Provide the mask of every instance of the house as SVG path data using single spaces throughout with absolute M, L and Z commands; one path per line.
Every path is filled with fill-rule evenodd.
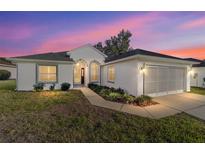
M 205 61 L 191 58 L 188 58 L 188 60 L 193 60 L 191 61 L 199 62 L 199 64 L 195 64 L 192 66 L 191 81 L 191 86 L 197 87 L 201 87 L 205 88 Z
M 11 74 L 10 78 L 8 79 L 16 79 L 16 65 L 13 64 L 9 61 L 4 58 L 0 58 L 0 70 L 6 70 L 10 72 Z
M 42 82 L 46 84 L 45 88 L 49 88 L 50 84 L 55 83 L 58 89 L 63 82 L 68 82 L 71 84 L 71 88 L 81 85 L 86 86 L 90 83 L 94 83 L 106 86 L 118 88 L 122 88 L 130 94 L 137 96 L 144 94 L 152 96 L 157 96 L 178 93 L 185 91 L 190 91 L 190 72 L 193 64 L 197 64 L 199 63 L 175 57 L 161 54 L 140 49 L 136 49 L 116 56 L 109 57 L 89 44 L 69 51 L 50 53 L 40 54 L 18 57 L 8 58 L 17 64 L 17 90 L 22 91 L 26 91 L 33 90 L 33 84 Z

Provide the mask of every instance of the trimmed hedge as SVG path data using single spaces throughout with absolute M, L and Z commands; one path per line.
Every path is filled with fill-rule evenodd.
M 11 74 L 9 71 L 5 70 L 0 70 L 0 80 L 8 80 L 10 78 Z

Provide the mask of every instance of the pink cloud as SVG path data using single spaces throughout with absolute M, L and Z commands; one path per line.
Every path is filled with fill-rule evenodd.
M 19 56 L 28 55 L 28 50 L 24 49 L 18 49 L 14 47 L 13 48 L 12 46 L 8 48 L 0 47 L 0 57 L 10 57 Z M 29 54 L 34 54 L 36 53 L 29 50 Z
M 167 50 L 163 50 L 159 53 L 161 53 L 174 56 L 186 58 L 193 57 L 191 58 L 203 59 L 201 60 L 205 59 L 205 46 L 199 46 L 197 47 L 183 48 L 173 49 Z
M 128 29 L 134 32 L 135 37 L 138 37 L 144 34 L 144 31 L 146 31 L 145 27 L 153 22 L 158 19 L 160 18 L 159 14 L 155 13 L 148 13 L 145 15 L 137 16 L 133 16 L 110 23 L 106 23 L 98 25 L 96 25 L 88 29 L 83 29 L 76 32 L 72 32 L 60 34 L 49 39 L 42 43 L 42 45 L 37 49 L 36 50 L 52 51 L 59 50 L 66 50 L 71 49 L 83 44 L 88 43 L 95 43 L 99 41 L 103 41 L 111 36 L 115 35 L 122 29 Z
M 26 39 L 32 37 L 38 30 L 38 28 L 28 25 L 23 24 L 21 25 L 0 25 L 0 39 L 5 40 L 11 40 L 16 41 Z
M 205 17 L 201 17 L 203 18 L 194 19 L 196 20 L 189 21 L 179 26 L 180 29 L 184 29 L 185 30 L 194 28 L 203 27 L 205 26 Z

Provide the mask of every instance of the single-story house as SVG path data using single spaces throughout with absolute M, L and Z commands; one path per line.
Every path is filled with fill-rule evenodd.
M 191 81 L 191 86 L 197 87 L 201 87 L 205 88 L 205 61 L 191 58 L 188 59 L 196 62 L 199 62 L 199 64 L 195 64 L 192 66 Z
M 16 71 L 17 73 L 16 69 L 16 65 L 11 63 L 11 62 L 7 60 L 4 58 L 0 58 L 0 70 L 6 70 L 10 72 L 11 74 L 10 78 L 8 79 L 16 79 Z
M 109 57 L 89 44 L 69 51 L 39 54 L 26 56 L 9 58 L 11 60 L 17 65 L 17 90 L 22 91 L 28 91 L 33 90 L 33 85 L 42 82 L 46 84 L 46 88 L 49 88 L 50 84 L 55 83 L 58 89 L 63 82 L 69 82 L 72 88 L 76 86 L 87 86 L 89 82 L 116 88 L 121 88 L 125 90 L 130 94 L 137 96 L 144 94 L 146 95 L 155 96 L 179 93 L 185 91 L 190 91 L 190 72 L 193 64 L 199 64 L 195 62 L 176 57 L 161 54 L 140 49 L 136 49 L 116 56 Z

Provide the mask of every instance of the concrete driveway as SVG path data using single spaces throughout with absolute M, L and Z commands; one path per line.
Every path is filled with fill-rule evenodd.
M 191 93 L 183 93 L 179 94 L 176 94 L 172 95 L 162 96 L 154 98 L 154 100 L 158 102 L 162 105 L 166 106 L 175 110 L 185 112 L 191 115 L 199 118 L 205 120 L 205 96 Z

